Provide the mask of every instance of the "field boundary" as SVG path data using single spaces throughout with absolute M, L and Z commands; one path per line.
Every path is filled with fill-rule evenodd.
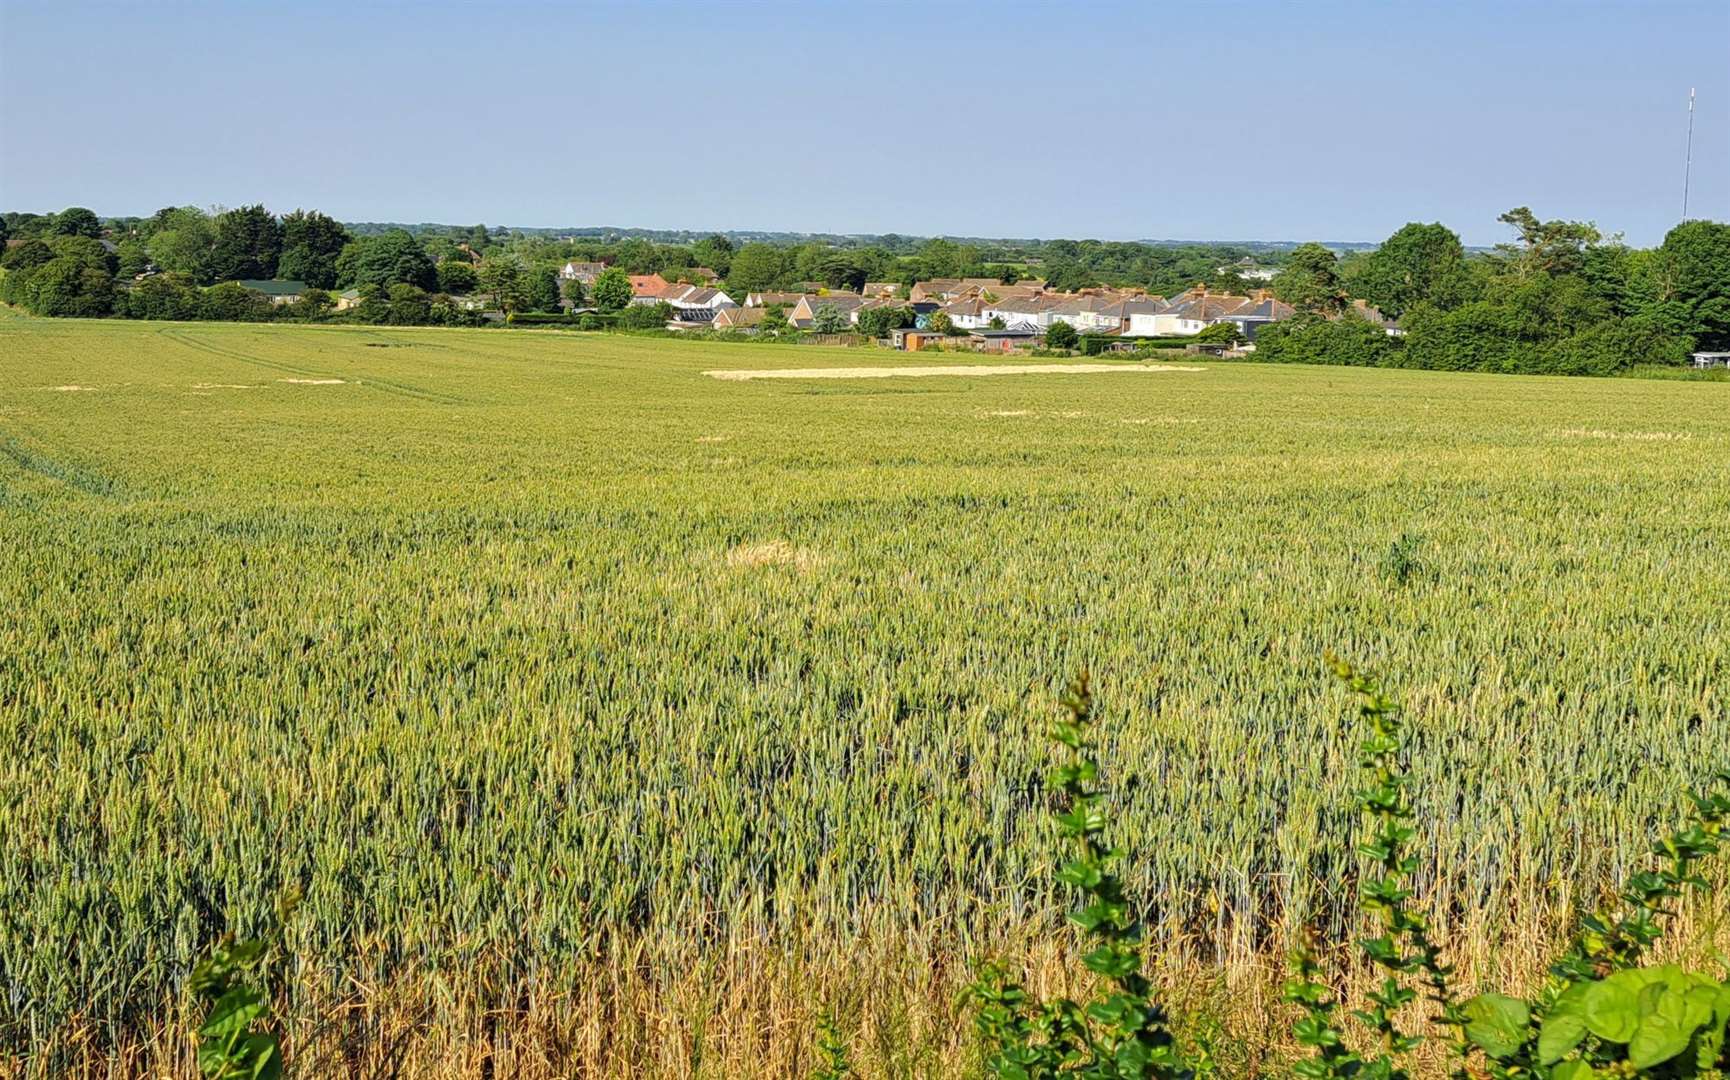
M 1016 364 L 1012 365 L 950 365 L 895 367 L 854 367 L 775 369 L 706 370 L 702 374 L 721 381 L 746 381 L 760 379 L 825 379 L 1009 375 L 1014 374 L 1090 374 L 1114 372 L 1203 372 L 1204 367 L 1155 364 Z

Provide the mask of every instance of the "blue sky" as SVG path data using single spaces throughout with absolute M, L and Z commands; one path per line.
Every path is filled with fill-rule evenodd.
M 1205 3 L 686 3 L 108 3 L 0 0 L 0 209 L 50 210 L 77 203 L 107 214 L 147 214 L 167 204 L 315 206 L 344 219 L 1054 237 L 1378 240 L 1408 220 L 1443 220 L 1474 244 L 1503 239 L 1498 212 L 1525 203 L 1545 217 L 1583 218 L 1650 244 L 1680 217 L 1686 92 L 1698 86 L 1691 216 L 1730 219 L 1730 1 Z

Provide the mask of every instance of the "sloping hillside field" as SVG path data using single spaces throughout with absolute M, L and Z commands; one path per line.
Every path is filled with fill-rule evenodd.
M 1220 1030 L 1221 1057 L 1240 1064 L 1279 1052 L 1267 1006 L 1290 925 L 1308 918 L 1343 933 L 1352 891 L 1354 734 L 1320 660 L 1327 647 L 1378 670 L 1409 706 L 1429 898 L 1467 972 L 1532 976 L 1555 922 L 1635 866 L 1691 781 L 1730 762 L 1730 384 L 1500 377 L 1194 362 L 1161 372 L 716 379 L 705 372 L 897 366 L 898 354 L 546 333 L 99 323 L 2 318 L 0 329 L 0 1060 L 48 1075 L 108 1063 L 193 1075 L 182 1013 L 187 969 L 224 930 L 260 931 L 285 885 L 304 889 L 279 983 L 291 1057 L 307 1075 L 785 1075 L 808 1067 L 817 1014 L 831 1010 L 867 1075 L 927 1075 L 965 1064 L 972 1037 L 953 997 L 975 961 L 1005 951 L 1050 987 L 1072 978 L 1049 877 L 1058 842 L 1038 798 L 1055 687 L 1080 666 L 1092 672 L 1128 871 L 1187 1031 Z

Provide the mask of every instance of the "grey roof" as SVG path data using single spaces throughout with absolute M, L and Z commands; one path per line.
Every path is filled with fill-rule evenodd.
M 1165 311 L 1169 305 L 1164 300 L 1151 297 L 1132 299 L 1125 299 L 1105 309 L 1104 314 L 1125 317 L 1135 315 L 1152 315 Z
M 1296 312 L 1292 306 L 1276 299 L 1270 297 L 1259 300 L 1254 300 L 1230 312 L 1228 317 L 1234 319 L 1252 319 L 1270 321 L 1278 321 L 1289 317 Z
M 854 294 L 828 295 L 814 295 L 806 298 L 809 302 L 809 307 L 813 312 L 826 305 L 844 313 L 850 312 L 859 307 L 865 302 L 865 298 Z

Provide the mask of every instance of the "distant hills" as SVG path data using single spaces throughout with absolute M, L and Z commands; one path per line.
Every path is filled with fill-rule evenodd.
M 560 239 L 582 239 L 609 242 L 638 239 L 667 244 L 690 244 L 710 235 L 723 235 L 736 244 L 751 243 L 794 245 L 816 242 L 840 248 L 880 247 L 893 251 L 908 251 L 933 238 L 982 247 L 1034 249 L 1061 238 L 976 237 L 947 235 L 939 237 L 908 234 L 845 234 L 723 229 L 660 229 L 616 226 L 536 226 L 488 225 L 489 232 Z M 1131 243 L 1159 247 L 1234 246 L 1252 251 L 1285 252 L 1305 241 L 1289 240 L 1264 240 L 1152 238 L 1128 241 L 1079 240 L 1083 243 Z M 357 222 L 343 222 L 355 235 L 372 235 L 398 229 L 417 235 L 448 233 L 454 229 L 468 230 L 474 227 L 449 223 Z M 1320 241 L 1335 251 L 1374 250 L 1379 244 L 1374 241 Z

